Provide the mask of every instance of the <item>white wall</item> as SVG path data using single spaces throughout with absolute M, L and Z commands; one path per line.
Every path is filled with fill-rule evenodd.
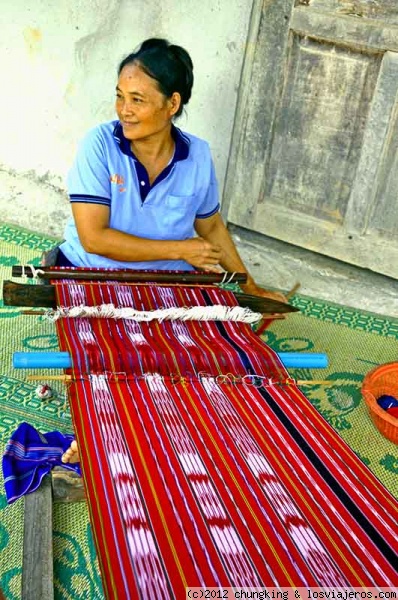
M 252 0 L 184 0 L 180 2 L 164 0 L 161 4 L 150 0 L 17 0 L 9 2 L 1 2 L 2 16 L 2 46 L 0 50 L 3 90 L 0 99 L 0 219 L 56 235 L 61 233 L 69 208 L 65 193 L 65 176 L 74 157 L 77 142 L 91 126 L 114 117 L 113 103 L 117 64 L 146 37 L 161 36 L 185 47 L 191 54 L 194 64 L 195 83 L 193 96 L 187 108 L 187 116 L 180 119 L 179 126 L 207 139 L 211 145 L 221 189 L 223 184 L 228 156 L 240 74 L 251 9 Z

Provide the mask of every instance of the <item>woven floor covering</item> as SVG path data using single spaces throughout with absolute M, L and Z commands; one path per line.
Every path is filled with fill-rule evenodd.
M 376 364 L 397 360 L 398 323 L 390 319 L 367 314 L 297 296 L 293 301 L 303 311 L 281 322 L 275 322 L 262 338 L 277 351 L 304 351 L 327 352 L 330 362 L 330 369 L 319 371 L 290 371 L 293 376 L 304 379 L 328 379 L 334 383 L 329 387 L 314 386 L 306 388 L 305 393 L 319 413 L 334 427 L 394 496 L 398 497 L 397 477 L 398 467 L 397 446 L 384 439 L 374 427 L 361 400 L 360 385 L 365 373 Z M 23 419 L 45 432 L 57 429 L 68 433 L 71 429 L 71 421 L 61 385 L 53 399 L 43 402 L 36 398 L 34 385 L 27 384 L 24 379 L 25 373 L 13 371 L 11 365 L 12 352 L 20 350 L 57 349 L 57 341 L 54 326 L 36 317 L 21 316 L 19 309 L 0 307 L 1 372 L 0 381 L 0 416 L 1 450 L 12 432 Z M 103 595 L 85 503 L 75 505 L 56 505 L 54 523 L 55 579 L 56 598 L 103 598 Z M 22 543 L 23 501 L 6 508 L 4 495 L 1 493 L 0 546 L 0 584 L 9 599 L 19 599 L 22 556 Z M 3 224 L 0 228 L 0 263 L 2 279 L 9 277 L 10 266 L 14 264 L 37 264 L 41 251 L 50 248 L 54 241 Z M 391 507 L 386 494 L 379 498 L 387 513 Z

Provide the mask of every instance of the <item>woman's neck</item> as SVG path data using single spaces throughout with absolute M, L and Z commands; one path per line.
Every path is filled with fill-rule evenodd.
M 171 127 L 150 137 L 131 141 L 131 149 L 134 154 L 143 164 L 150 163 L 164 162 L 168 163 L 173 156 L 175 144 L 171 132 Z
M 173 156 L 175 148 L 175 143 L 171 133 L 171 129 L 161 136 L 152 136 L 146 139 L 134 140 L 131 143 L 131 150 L 142 165 L 146 168 L 151 185 L 170 162 Z

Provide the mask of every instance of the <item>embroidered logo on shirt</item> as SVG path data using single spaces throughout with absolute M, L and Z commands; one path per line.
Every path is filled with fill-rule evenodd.
M 124 178 L 120 175 L 116 174 L 114 174 L 110 176 L 110 182 L 119 185 L 123 185 L 124 183 Z
M 121 192 L 121 193 L 126 191 L 126 189 L 124 186 L 124 180 L 123 176 L 116 174 L 114 174 L 110 176 L 110 182 L 119 186 L 119 192 Z

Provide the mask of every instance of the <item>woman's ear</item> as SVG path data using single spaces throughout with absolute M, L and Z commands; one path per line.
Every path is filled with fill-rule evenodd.
M 181 96 L 178 92 L 174 92 L 170 98 L 169 97 L 170 108 L 170 112 L 171 116 L 174 116 L 178 111 L 180 107 L 181 103 Z

